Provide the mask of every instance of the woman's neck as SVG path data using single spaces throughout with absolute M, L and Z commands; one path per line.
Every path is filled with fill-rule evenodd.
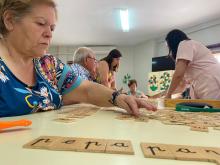
M 33 60 L 33 58 L 27 56 L 14 47 L 11 43 L 6 41 L 8 40 L 2 39 L 0 41 L 0 57 L 5 61 L 7 61 L 5 62 L 10 61 L 16 64 L 16 63 L 20 65 L 20 66 L 24 66 L 31 65 Z
M 13 74 L 21 81 L 29 86 L 33 86 L 34 85 L 36 81 L 35 72 L 33 61 L 33 58 L 27 57 L 26 54 L 22 54 L 22 52 L 20 52 L 11 44 L 9 44 L 3 40 L 0 39 L 0 56 L 4 62 Z

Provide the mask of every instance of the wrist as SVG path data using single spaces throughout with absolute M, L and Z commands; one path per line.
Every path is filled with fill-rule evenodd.
M 113 92 L 110 100 L 109 101 L 110 103 L 116 106 L 118 106 L 117 103 L 117 99 L 120 94 L 121 94 L 119 90 L 118 92 L 117 90 Z
M 165 98 L 171 98 L 172 94 L 173 93 L 167 92 L 165 96 Z
M 172 93 L 173 92 L 169 91 L 165 94 L 168 95 L 172 95 Z

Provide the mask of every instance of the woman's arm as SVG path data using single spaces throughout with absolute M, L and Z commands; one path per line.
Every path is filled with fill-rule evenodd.
M 113 73 L 112 78 L 113 79 L 111 83 L 111 89 L 116 90 L 117 90 L 116 86 L 115 77 L 115 73 Z
M 167 98 L 171 98 L 172 93 L 175 91 L 179 84 L 182 80 L 184 76 L 186 70 L 189 62 L 188 60 L 180 59 L 178 59 L 176 64 L 176 68 L 172 79 L 171 84 L 165 97 Z
M 100 106 L 106 106 L 106 107 L 110 106 L 114 106 L 111 102 L 112 95 L 114 91 L 102 85 L 88 81 L 83 81 L 77 88 L 67 94 L 63 95 L 63 101 L 64 105 L 71 104 L 75 102 L 84 102 L 94 104 Z M 142 99 L 138 99 L 134 97 L 125 95 L 124 94 L 120 94 L 117 98 L 116 96 L 116 102 L 118 106 L 126 110 L 130 113 L 135 115 L 139 115 L 139 111 L 138 108 L 142 107 L 151 110 L 156 110 L 156 107 L 146 101 L 147 100 Z
M 108 81 L 109 67 L 107 63 L 108 62 L 102 61 L 100 61 L 99 64 L 98 68 L 98 72 L 100 80 L 100 83 L 104 85 L 105 85 L 105 86 L 110 88 L 111 87 Z
M 111 89 L 116 90 L 117 90 L 115 80 L 111 83 Z

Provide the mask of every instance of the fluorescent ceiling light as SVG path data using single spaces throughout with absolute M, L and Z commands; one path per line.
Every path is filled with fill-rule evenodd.
M 129 23 L 128 18 L 129 14 L 128 13 L 128 9 L 120 9 L 120 16 L 122 29 L 124 32 L 128 32 L 129 30 Z

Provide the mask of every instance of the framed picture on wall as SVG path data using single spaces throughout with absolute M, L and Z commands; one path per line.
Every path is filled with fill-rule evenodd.
M 168 71 L 151 72 L 148 75 L 148 84 L 147 86 L 148 90 L 148 94 L 149 96 L 153 96 L 165 91 L 169 88 L 174 72 L 174 70 L 166 70 Z

